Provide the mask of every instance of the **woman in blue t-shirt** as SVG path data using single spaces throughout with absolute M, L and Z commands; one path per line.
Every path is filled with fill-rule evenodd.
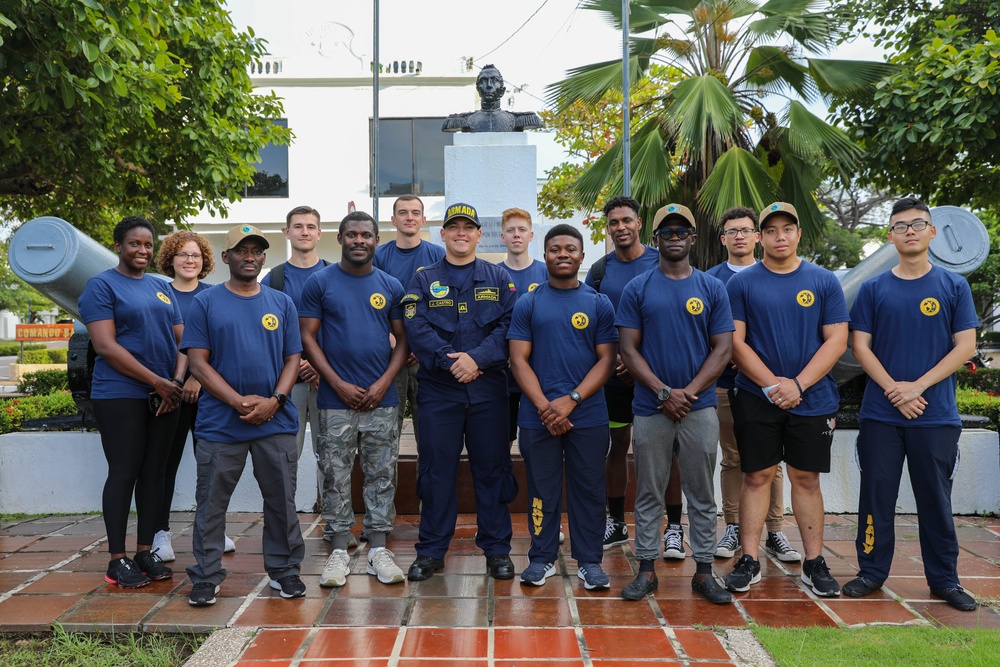
M 119 265 L 90 278 L 79 300 L 79 310 L 97 355 L 91 389 L 92 404 L 108 466 L 108 475 L 103 492 L 102 505 L 111 559 L 104 579 L 123 588 L 137 588 L 155 580 L 168 578 L 173 574 L 151 548 L 163 495 L 164 473 L 177 418 L 187 360 L 177 349 L 184 328 L 177 300 L 166 281 L 143 273 L 153 260 L 154 228 L 146 218 L 132 216 L 124 218 L 115 228 L 113 235 Z M 133 491 L 137 510 L 137 545 L 134 560 L 126 557 L 125 538 Z
M 169 235 L 163 240 L 156 258 L 156 265 L 160 273 L 173 279 L 170 286 L 180 309 L 182 318 L 186 321 L 189 309 L 196 295 L 212 285 L 200 281 L 213 271 L 215 267 L 212 248 L 208 240 L 201 235 L 187 230 L 182 230 Z M 177 424 L 166 465 L 163 497 L 152 545 L 154 551 L 163 561 L 168 562 L 175 560 L 169 521 L 177 471 L 181 461 L 188 432 L 192 431 L 193 445 L 197 444 L 193 436 L 193 432 L 197 411 L 197 403 L 201 390 L 201 384 L 188 373 L 183 386 Z M 235 543 L 226 537 L 226 551 L 235 551 Z

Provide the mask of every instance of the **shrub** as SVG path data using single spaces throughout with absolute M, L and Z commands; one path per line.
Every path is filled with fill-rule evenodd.
M 68 348 L 54 348 L 52 349 L 48 349 L 47 352 L 49 359 L 49 363 L 60 364 L 66 364 L 68 360 Z
M 1000 331 L 985 331 L 981 333 L 980 340 L 985 343 L 996 344 L 1000 344 Z
M 52 393 L 53 391 L 68 390 L 68 371 L 61 369 L 52 369 L 26 373 L 22 377 L 18 387 L 18 392 L 33 395 L 43 395 Z
M 1000 368 L 980 368 L 974 373 L 969 372 L 965 367 L 959 369 L 957 377 L 958 385 L 962 387 L 1000 394 Z
M 7 342 L 3 343 L 0 343 L 0 356 L 16 356 L 20 354 L 21 348 L 21 344 L 17 342 Z M 38 343 L 28 343 L 24 345 L 24 350 L 34 350 L 45 349 L 45 345 Z
M 986 392 L 974 389 L 959 387 L 957 394 L 958 411 L 962 414 L 986 416 L 989 420 L 987 427 L 992 430 L 1000 430 L 1000 397 L 994 392 Z
M 27 364 L 46 364 L 50 363 L 50 359 L 47 349 L 43 349 L 39 350 L 26 350 L 23 355 L 22 359 L 22 363 Z
M 19 430 L 24 420 L 52 416 L 71 416 L 77 414 L 78 410 L 69 391 L 59 391 L 43 396 L 37 396 L 0 400 L 0 434 Z

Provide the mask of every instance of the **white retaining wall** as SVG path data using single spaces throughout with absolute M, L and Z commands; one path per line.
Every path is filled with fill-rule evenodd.
M 0 436 L 0 511 L 7 513 L 71 513 L 99 511 L 107 469 L 98 433 L 61 432 L 57 433 L 13 433 Z M 953 509 L 956 514 L 1000 513 L 1000 446 L 997 432 L 976 429 L 963 431 L 960 442 L 961 462 L 953 489 Z M 826 511 L 832 513 L 856 513 L 860 477 L 854 457 L 855 430 L 836 431 L 833 445 L 832 472 L 821 477 Z M 296 504 L 299 511 L 312 511 L 316 497 L 316 461 L 308 437 L 299 464 Z M 188 443 L 178 473 L 173 509 L 182 511 L 194 509 L 195 463 L 191 447 Z M 250 460 L 232 499 L 231 511 L 262 511 L 262 504 Z M 916 509 L 908 476 L 904 471 L 897 507 L 900 513 L 915 513 Z M 716 472 L 716 494 L 720 511 L 722 505 Z M 786 479 L 786 506 L 790 506 L 790 490 Z

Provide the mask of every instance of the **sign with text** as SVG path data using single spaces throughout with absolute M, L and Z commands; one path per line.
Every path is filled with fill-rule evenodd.
M 74 328 L 74 324 L 16 324 L 16 336 L 15 340 L 21 342 L 68 341 L 73 334 Z

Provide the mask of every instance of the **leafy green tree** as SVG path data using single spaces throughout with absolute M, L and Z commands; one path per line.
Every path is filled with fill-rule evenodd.
M 646 206 L 645 216 L 667 201 L 680 201 L 694 209 L 702 238 L 714 236 L 714 221 L 728 208 L 742 204 L 759 209 L 777 199 L 793 202 L 799 212 L 807 240 L 816 238 L 823 227 L 813 192 L 821 184 L 824 167 L 846 179 L 857 168 L 861 151 L 844 133 L 808 111 L 805 104 L 835 93 L 845 94 L 863 92 L 888 72 L 887 64 L 819 58 L 836 43 L 844 26 L 843 15 L 811 0 L 637 0 L 630 3 L 630 73 L 637 81 L 656 63 L 679 69 L 683 79 L 658 101 L 657 112 L 633 134 L 630 169 L 633 194 Z M 619 60 L 581 66 L 549 88 L 550 100 L 560 113 L 578 100 L 595 103 L 610 90 L 622 90 Z M 619 192 L 622 181 L 622 149 L 620 141 L 587 168 L 575 185 L 582 202 L 593 203 L 607 186 Z M 622 3 L 617 0 L 584 0 L 582 7 L 602 13 L 620 29 Z M 702 242 L 696 246 L 696 264 L 704 267 L 721 259 L 721 245 Z
M 158 222 L 179 221 L 203 209 L 225 216 L 227 202 L 239 200 L 245 183 L 252 181 L 259 150 L 268 143 L 287 144 L 291 134 L 270 122 L 283 112 L 277 96 L 254 94 L 247 67 L 264 53 L 263 43 L 250 32 L 237 32 L 222 2 L 205 0 L 0 0 L 0 215 L 23 221 L 41 214 L 59 215 L 101 241 L 108 241 L 108 226 L 123 212 L 147 214 Z
M 980 330 L 991 330 L 1000 320 L 1000 314 L 996 313 L 1000 305 L 1000 216 L 995 212 L 980 212 L 978 215 L 988 230 L 990 239 L 990 252 L 982 265 L 974 272 L 967 277 L 980 319 Z
M 1000 142 L 998 138 L 1000 111 L 1000 40 L 995 29 L 1000 23 L 1000 2 L 985 0 L 913 0 L 901 4 L 893 0 L 875 0 L 865 4 L 841 0 L 856 12 L 855 20 L 878 45 L 886 49 L 897 69 L 871 90 L 842 97 L 836 108 L 836 116 L 866 150 L 861 172 L 862 180 L 876 187 L 918 194 L 930 203 L 969 206 L 975 209 L 1000 209 Z

